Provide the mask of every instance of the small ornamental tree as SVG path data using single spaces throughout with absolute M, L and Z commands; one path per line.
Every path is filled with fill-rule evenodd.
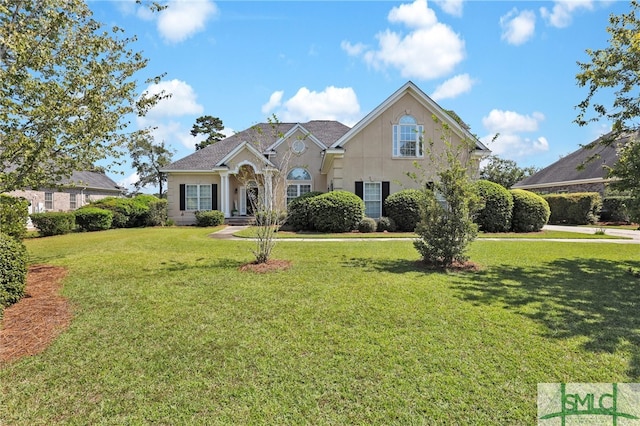
M 431 189 L 424 185 L 424 196 L 421 208 L 421 219 L 415 230 L 419 237 L 414 243 L 424 262 L 435 267 L 448 268 L 457 263 L 462 264 L 468 260 L 466 252 L 470 243 L 476 238 L 478 228 L 472 218 L 482 205 L 481 201 L 467 172 L 467 160 L 474 144 L 467 139 L 456 145 L 451 141 L 451 131 L 446 123 L 440 123 L 442 128 L 441 140 L 444 150 L 440 155 L 434 148 L 433 140 L 428 145 L 427 152 L 431 161 L 431 165 L 436 171 L 436 181 L 431 184 Z

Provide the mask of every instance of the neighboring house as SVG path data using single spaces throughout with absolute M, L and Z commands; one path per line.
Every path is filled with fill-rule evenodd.
M 29 214 L 34 213 L 54 211 L 67 211 L 74 210 L 93 201 L 112 196 L 121 196 L 125 189 L 119 186 L 111 179 L 103 173 L 88 171 L 74 172 L 69 179 L 62 180 L 60 189 L 30 189 L 13 191 L 8 193 L 10 195 L 27 199 L 30 203 L 29 210 Z
M 168 178 L 167 193 L 169 218 L 182 225 L 195 223 L 194 212 L 198 210 L 221 210 L 227 218 L 234 214 L 251 215 L 250 197 L 254 196 L 273 197 L 273 176 L 280 172 L 286 173 L 286 191 L 287 201 L 307 192 L 316 191 L 346 190 L 357 194 L 364 199 L 367 217 L 379 218 L 382 214 L 383 201 L 390 194 L 406 188 L 417 187 L 417 183 L 407 176 L 407 172 L 418 172 L 415 162 L 432 178 L 434 171 L 424 144 L 433 142 L 436 152 L 442 152 L 443 124 L 450 129 L 449 139 L 454 146 L 470 140 L 472 148 L 463 153 L 471 175 L 477 177 L 479 160 L 491 152 L 473 136 L 459 118 L 442 109 L 412 82 L 408 82 L 367 115 L 352 128 L 336 121 L 310 121 L 306 123 L 261 123 L 200 150 L 169 165 L 163 169 Z
M 606 185 L 612 179 L 607 177 L 607 168 L 615 165 L 618 157 L 616 143 L 605 146 L 594 141 L 592 149 L 583 147 L 563 157 L 554 163 L 532 175 L 515 184 L 512 188 L 526 189 L 540 194 L 555 193 L 598 192 L 604 197 Z M 618 141 L 623 144 L 630 138 L 626 136 Z

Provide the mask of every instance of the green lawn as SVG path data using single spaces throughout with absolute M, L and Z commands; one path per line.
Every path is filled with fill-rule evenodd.
M 538 382 L 636 382 L 640 380 L 640 281 L 627 271 L 640 268 L 637 245 L 503 241 L 475 241 L 470 257 L 483 268 L 479 272 L 439 273 L 422 270 L 411 241 L 283 242 L 276 246 L 275 258 L 292 260 L 290 270 L 265 274 L 240 272 L 238 267 L 252 260 L 250 241 L 221 241 L 208 238 L 211 229 L 181 228 L 120 230 L 27 240 L 33 262 L 66 266 L 70 271 L 63 290 L 76 309 L 72 325 L 46 352 L 0 367 L 0 424 L 16 425 L 51 424 L 398 424 L 535 424 Z
M 364 239 L 387 238 L 403 239 L 410 238 L 417 238 L 417 234 L 409 232 L 363 233 L 358 232 L 334 233 L 299 232 L 279 231 L 276 235 L 276 239 L 330 239 L 334 238 L 349 239 Z M 586 234 L 582 233 L 547 230 L 537 232 L 523 233 L 505 232 L 507 233 L 489 233 L 479 232 L 478 238 L 523 239 L 631 239 L 629 238 L 608 235 Z M 255 229 L 251 228 L 247 228 L 235 232 L 234 235 L 241 238 L 253 238 L 255 235 Z

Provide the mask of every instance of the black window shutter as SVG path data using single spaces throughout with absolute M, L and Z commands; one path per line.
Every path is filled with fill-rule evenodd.
M 218 196 L 217 189 L 218 185 L 216 184 L 212 184 L 212 210 L 218 210 Z
M 186 199 L 185 201 L 186 195 L 186 191 L 185 184 L 180 184 L 179 186 L 180 200 L 179 202 L 180 206 L 180 210 L 182 211 L 186 210 Z
M 386 212 L 385 203 L 384 203 L 386 199 L 390 194 L 390 182 L 386 181 L 382 181 L 382 216 L 386 216 Z
M 363 198 L 363 181 L 356 181 L 355 184 L 355 194 L 361 198 L 362 200 Z

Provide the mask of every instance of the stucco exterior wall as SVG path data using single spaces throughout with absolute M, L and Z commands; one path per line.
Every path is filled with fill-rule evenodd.
M 406 94 L 346 143 L 342 171 L 342 187 L 335 185 L 336 189 L 355 191 L 355 181 L 375 182 L 390 181 L 390 194 L 406 188 L 415 188 L 420 185 L 406 174 L 412 172 L 417 173 L 425 182 L 434 179 L 436 170 L 429 155 L 428 146 L 433 141 L 433 154 L 440 159 L 444 151 L 442 137 L 442 126 L 433 119 L 431 111 L 423 107 L 413 96 Z M 405 115 L 412 115 L 417 121 L 418 125 L 424 126 L 424 135 L 425 153 L 423 158 L 393 158 L 393 126 L 398 123 L 400 118 Z M 461 143 L 462 139 L 452 132 L 448 132 L 453 145 L 457 146 Z M 477 162 L 472 162 L 469 167 L 477 167 Z M 421 170 L 415 167 L 415 163 L 419 163 Z M 472 175 L 477 174 L 472 170 Z M 334 177 L 334 183 L 338 181 Z
M 168 211 L 168 217 L 174 221 L 178 225 L 190 225 L 195 224 L 195 218 L 194 211 L 184 210 L 180 210 L 180 184 L 190 184 L 207 185 L 218 184 L 218 194 L 212 194 L 220 200 L 220 185 L 221 177 L 213 172 L 191 173 L 179 173 L 175 172 L 168 174 L 167 187 L 168 194 L 170 194 L 167 207 Z

